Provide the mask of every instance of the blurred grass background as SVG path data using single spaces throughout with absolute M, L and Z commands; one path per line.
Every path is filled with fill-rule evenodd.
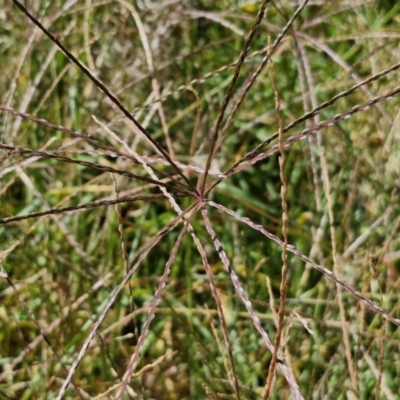
M 124 103 L 157 142 L 168 148 L 152 79 L 156 80 L 163 95 L 162 107 L 175 159 L 187 165 L 205 166 L 210 135 L 233 71 L 231 67 L 206 79 L 200 79 L 237 60 L 246 36 L 253 23 L 261 3 L 229 1 L 57 1 L 25 1 L 26 7 Z M 176 217 L 167 200 L 159 199 L 112 206 L 29 219 L 0 226 L 1 264 L 67 367 L 72 363 L 112 291 L 126 275 L 119 228 L 121 223 L 128 267 L 133 266 L 143 245 Z M 314 92 L 318 105 L 366 78 L 399 62 L 399 4 L 390 1 L 330 2 L 310 1 L 272 58 L 273 67 L 269 63 L 248 94 L 212 164 L 222 171 L 278 130 L 271 72 L 278 87 L 284 126 L 313 108 L 302 101 Z M 400 238 L 399 233 L 399 99 L 395 98 L 320 131 L 320 138 L 327 163 L 334 206 L 336 248 L 340 256 L 340 277 L 399 319 Z M 352 390 L 335 285 L 295 256 L 289 256 L 288 292 L 285 329 L 291 330 L 285 353 L 305 399 L 399 399 L 400 373 L 399 331 L 347 293 L 342 291 L 358 393 Z M 236 398 L 231 385 L 226 351 L 214 302 L 202 262 L 190 236 L 185 235 L 140 357 L 140 364 L 124 398 L 163 399 Z M 150 157 L 157 155 L 86 76 L 8 0 L 0 1 L 0 103 L 81 133 L 121 150 L 121 146 L 95 123 L 93 114 L 140 154 Z M 16 154 L 9 157 L 1 150 L 0 218 L 138 193 L 149 194 L 160 192 L 146 183 L 115 174 L 116 186 L 110 173 L 49 158 Z M 79 396 L 71 384 L 65 398 L 116 398 L 106 390 L 118 383 L 125 371 L 156 288 L 180 229 L 174 228 L 149 254 L 109 311 L 74 376 L 74 383 L 86 393 Z M 0 397 L 19 399 L 55 399 L 66 374 L 6 279 L 0 279 Z M 289 242 L 318 263 L 333 269 L 332 245 L 319 149 L 315 139 L 296 143 L 287 149 L 285 170 L 288 182 Z M 274 339 L 281 273 L 281 248 L 255 231 L 214 209 L 208 211 L 217 235 L 269 335 Z M 205 248 L 224 307 L 242 399 L 261 399 L 271 357 L 235 292 L 200 218 L 192 223 Z M 263 226 L 269 231 L 281 237 L 281 207 L 278 157 L 277 153 L 220 183 L 208 197 Z M 2 111 L 0 115 L 1 143 L 66 156 L 146 176 L 142 167 L 53 129 Z M 265 49 L 283 28 L 299 4 L 295 1 L 272 1 L 249 52 Z M 400 73 L 393 71 L 321 111 L 321 121 L 396 88 Z M 244 63 L 233 99 L 255 70 L 265 51 Z M 146 32 L 155 70 L 149 67 L 131 7 L 135 9 Z M 271 398 L 288 400 L 291 391 L 279 373 Z M 312 334 L 290 313 L 294 310 L 308 322 Z M 175 173 L 171 167 L 157 164 L 157 168 L 171 178 Z M 187 170 L 187 175 L 195 186 L 201 174 Z M 184 209 L 194 200 L 188 197 L 178 200 Z M 303 123 L 286 136 L 294 135 L 310 125 Z

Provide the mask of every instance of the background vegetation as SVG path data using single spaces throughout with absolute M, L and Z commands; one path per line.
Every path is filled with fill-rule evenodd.
M 296 15 L 301 2 L 285 0 L 269 2 L 146 0 L 25 1 L 24 6 L 115 95 L 152 138 L 178 165 L 179 174 L 119 107 L 36 26 L 10 1 L 0 0 L 0 140 L 0 263 L 0 397 L 15 399 L 56 399 L 68 381 L 64 398 L 101 399 L 219 399 L 300 398 L 278 369 L 285 364 L 305 399 L 399 399 L 400 375 L 399 295 L 400 281 L 400 204 L 399 200 L 400 144 L 398 81 L 400 3 L 388 1 L 311 1 Z M 205 203 L 214 234 L 209 235 L 200 209 L 192 208 L 201 203 L 202 181 L 218 118 L 223 116 L 219 136 L 226 135 L 212 158 L 208 184 L 219 183 L 204 197 L 238 214 L 232 215 Z M 180 237 L 184 224 L 156 183 L 142 164 L 150 165 L 183 210 L 193 207 L 185 214 L 208 259 L 205 264 L 189 231 Z M 239 216 L 244 216 L 295 247 L 299 253 L 287 253 L 282 247 Z M 255 311 L 242 301 L 226 268 L 225 253 Z M 279 337 L 278 364 L 256 327 L 257 317 L 273 342 Z M 251 42 L 231 95 L 227 95 L 239 57 Z M 282 132 L 283 128 L 326 101 L 327 105 Z M 252 86 L 231 122 L 235 105 L 250 82 Z M 243 157 L 280 130 L 281 134 L 247 157 Z M 272 55 L 253 83 L 254 72 L 267 55 Z M 260 8 L 268 7 L 256 32 L 255 27 Z M 280 169 L 278 149 L 284 147 L 285 167 Z M 157 307 L 147 336 L 144 323 Z M 285 305 L 283 324 L 279 322 L 278 305 Z M 71 379 L 67 377 L 75 360 L 80 361 Z M 221 175 L 241 159 L 241 168 Z M 276 369 L 276 380 L 267 384 L 269 373 Z M 245 163 L 261 153 L 265 156 L 256 163 Z M 292 18 L 281 41 L 272 46 Z M 292 142 L 304 130 L 306 140 Z M 141 355 L 136 363 L 130 362 L 135 351 Z M 218 288 L 216 300 L 209 283 Z M 329 100 L 347 90 L 336 102 Z M 220 113 L 226 99 L 226 114 Z M 156 289 L 165 281 L 165 290 Z

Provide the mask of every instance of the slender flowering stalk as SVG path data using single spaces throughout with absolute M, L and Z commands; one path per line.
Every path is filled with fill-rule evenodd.
M 284 37 L 292 26 L 303 10 L 307 4 L 309 0 L 304 0 L 302 4 L 298 8 L 277 37 L 271 46 L 267 54 L 263 58 L 256 70 L 248 80 L 248 81 L 233 109 L 224 126 L 220 137 L 217 144 L 217 148 L 220 146 L 226 134 L 234 119 L 246 96 L 266 65 L 271 59 L 272 56 L 275 52 L 279 46 Z
M 282 257 L 282 264 L 280 290 L 280 298 L 278 314 L 277 329 L 274 346 L 274 350 L 268 373 L 264 396 L 264 400 L 268 400 L 272 389 L 278 355 L 283 329 L 287 290 L 288 258 L 287 254 L 288 238 L 288 229 L 289 213 L 287 201 L 287 194 L 288 186 L 285 171 L 285 150 L 283 142 L 283 122 L 280 107 L 280 99 L 274 76 L 273 68 L 271 74 L 271 79 L 275 95 L 275 108 L 277 116 L 279 128 L 279 133 L 278 142 L 280 155 L 279 160 L 279 167 L 281 183 L 281 196 L 282 218 L 282 231 L 283 241 L 281 259 Z
M 287 147 L 296 142 L 303 140 L 308 136 L 319 131 L 324 128 L 330 127 L 341 121 L 351 118 L 354 114 L 368 110 L 372 106 L 392 99 L 400 93 L 400 86 L 382 96 L 378 96 L 374 98 L 362 105 L 358 105 L 353 107 L 349 110 L 341 114 L 336 114 L 333 118 L 323 121 L 316 125 L 309 128 L 305 129 L 299 134 L 291 137 L 284 142 L 284 146 Z M 269 151 L 260 154 L 251 159 L 247 162 L 242 164 L 235 168 L 228 170 L 224 175 L 229 175 L 233 173 L 236 173 L 247 168 L 247 167 L 267 158 L 278 151 L 278 145 L 274 145 Z
M 265 344 L 270 351 L 274 353 L 275 349 L 266 331 L 262 326 L 259 318 L 255 313 L 251 302 L 247 295 L 246 295 L 237 275 L 233 269 L 229 260 L 219 241 L 217 236 L 211 225 L 208 217 L 206 208 L 202 207 L 201 211 L 206 228 L 211 238 L 220 258 L 224 265 L 227 271 L 238 296 L 241 299 L 247 310 L 255 327 L 262 337 Z M 297 383 L 282 359 L 278 359 L 277 362 L 282 373 L 285 377 L 291 389 L 291 392 L 295 399 L 303 399 Z M 216 203 L 207 202 L 212 205 Z
M 195 193 L 197 192 L 196 188 L 192 185 L 188 179 L 179 169 L 174 163 L 168 154 L 151 136 L 147 131 L 133 116 L 124 106 L 118 98 L 98 79 L 52 34 L 18 1 L 16 0 L 12 0 L 15 6 L 23 12 L 35 25 L 39 27 L 44 34 L 60 48 L 67 57 L 69 59 L 80 68 L 83 73 L 94 83 L 96 87 L 100 89 L 118 108 L 134 125 L 147 139 L 151 143 L 152 143 L 176 171 L 184 180 L 187 184 Z
M 120 175 L 135 179 L 169 188 L 171 190 L 180 190 L 174 186 L 164 182 L 150 178 L 144 177 L 130 172 L 125 170 L 118 169 L 111 167 L 86 161 L 75 159 L 69 157 L 63 156 L 48 152 L 42 151 L 37 151 L 29 149 L 18 147 L 10 146 L 0 143 L 0 149 L 9 150 L 7 158 L 11 156 L 16 154 L 29 155 L 34 157 L 55 159 L 62 162 L 80 165 L 95 169 Z M 185 191 L 187 195 L 192 197 L 193 194 Z
M 50 215 L 61 214 L 73 211 L 78 211 L 87 210 L 95 208 L 102 206 L 107 206 L 130 202 L 139 201 L 148 201 L 158 199 L 162 199 L 166 197 L 162 194 L 155 194 L 151 195 L 122 196 L 115 199 L 109 200 L 103 200 L 80 204 L 74 206 L 70 206 L 57 208 L 53 208 L 49 210 L 22 215 L 15 216 L 6 218 L 0 219 L 0 225 L 3 225 L 27 219 L 34 218 L 38 218 L 46 215 Z
M 50 128 L 64 133 L 77 138 L 81 139 L 98 147 L 109 151 L 116 156 L 121 156 L 130 159 L 137 164 L 140 162 L 134 157 L 128 153 L 122 152 L 114 149 L 110 146 L 102 143 L 86 135 L 79 133 L 67 128 L 60 125 L 54 124 L 44 119 L 38 118 L 29 114 L 19 111 L 7 106 L 0 104 L 0 110 L 14 114 L 31 121 Z M 175 182 L 188 190 L 191 189 L 187 186 L 181 182 L 177 181 Z M 27 149 L 22 149 L 18 146 L 19 152 L 27 152 Z M 3 149 L 9 149 L 5 145 L 1 145 Z M 165 175 L 165 173 L 161 171 L 157 171 L 161 174 Z
M 379 103 L 393 99 L 400 91 L 400 86 L 384 95 L 375 97 L 363 105 L 358 105 L 343 113 L 335 115 L 333 118 L 323 121 L 317 125 L 304 130 L 298 135 L 290 138 L 283 143 L 287 147 L 293 143 L 305 139 L 305 136 L 317 132 L 323 128 L 331 126 L 340 121 L 350 118 L 353 114 L 367 110 L 372 106 Z M 260 152 L 260 150 L 269 144 L 278 137 L 278 131 L 271 136 L 237 161 L 222 174 L 226 177 L 243 170 L 256 163 L 267 158 L 278 151 L 278 146 L 276 145 L 266 152 Z M 373 81 L 378 79 L 383 76 L 400 68 L 400 62 L 387 69 L 363 81 L 346 91 L 340 93 L 331 99 L 288 125 L 283 130 L 284 134 L 294 127 L 304 121 L 317 115 L 320 110 L 333 104 L 340 98 L 353 93 L 359 87 Z M 205 194 L 209 193 L 216 186 L 225 178 L 221 177 L 210 184 L 205 190 Z
M 89 333 L 70 368 L 56 399 L 60 400 L 64 398 L 65 392 L 76 370 L 83 358 L 100 325 L 104 320 L 108 312 L 114 303 L 118 295 L 130 280 L 133 275 L 152 249 L 182 220 L 182 216 L 178 216 L 169 224 L 155 237 L 147 244 L 139 258 L 129 271 L 129 272 L 120 283 L 113 291 L 109 297 L 109 299 L 104 308 L 101 312 L 97 320 L 94 324 Z
M 257 14 L 254 24 L 248 34 L 236 64 L 235 69 L 227 90 L 214 127 L 212 132 L 210 149 L 205 168 L 205 173 L 202 180 L 200 192 L 204 194 L 204 190 L 208 174 L 208 170 L 210 169 L 211 163 L 215 155 L 216 147 L 219 134 L 219 130 L 221 125 L 233 91 L 233 89 L 239 77 L 239 74 L 242 66 L 250 49 L 250 45 L 255 36 L 263 18 L 270 0 L 264 0 Z
M 372 301 L 354 290 L 349 284 L 335 276 L 334 273 L 325 267 L 318 264 L 313 261 L 296 249 L 293 245 L 289 244 L 286 249 L 297 256 L 306 263 L 310 264 L 315 269 L 323 274 L 330 280 L 337 283 L 350 293 L 356 298 L 362 301 L 374 311 L 380 314 L 395 325 L 400 327 L 400 319 L 396 319 L 389 313 L 378 306 Z M 281 239 L 267 231 L 265 229 L 262 225 L 252 222 L 249 218 L 240 216 L 239 214 L 219 204 L 212 201 L 207 201 L 208 204 L 218 209 L 244 223 L 254 229 L 260 232 L 265 236 L 283 247 L 283 243 Z
M 322 110 L 336 103 L 336 101 L 353 93 L 359 88 L 367 84 L 377 80 L 390 73 L 396 71 L 400 68 L 400 63 L 398 63 L 364 80 L 353 86 L 349 89 L 341 92 L 312 110 L 306 113 L 301 117 L 292 122 L 283 128 L 283 133 L 286 133 L 293 128 L 303 122 L 307 120 L 316 116 Z M 237 166 L 245 160 L 252 158 L 260 152 L 260 150 L 269 144 L 278 137 L 278 131 L 269 138 L 265 141 L 261 143 L 251 151 L 244 156 L 235 164 L 230 168 L 234 169 L 236 164 Z M 389 100 L 387 99 L 383 99 L 382 101 Z

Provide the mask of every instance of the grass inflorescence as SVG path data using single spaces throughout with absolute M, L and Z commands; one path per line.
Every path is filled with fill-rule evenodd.
M 0 10 L 1 95 L 0 108 L 0 343 L 0 397 L 15 399 L 205 399 L 396 399 L 400 385 L 399 342 L 400 237 L 399 180 L 400 173 L 398 23 L 399 5 L 383 1 L 338 2 L 296 1 L 108 1 L 24 2 L 10 0 Z

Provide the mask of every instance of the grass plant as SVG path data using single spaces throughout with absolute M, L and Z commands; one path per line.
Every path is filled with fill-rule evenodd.
M 15 399 L 379 399 L 398 400 L 400 384 L 400 205 L 399 20 L 400 4 L 388 1 L 321 1 L 142 0 L 28 1 L 0 0 L 0 267 L 0 398 Z

